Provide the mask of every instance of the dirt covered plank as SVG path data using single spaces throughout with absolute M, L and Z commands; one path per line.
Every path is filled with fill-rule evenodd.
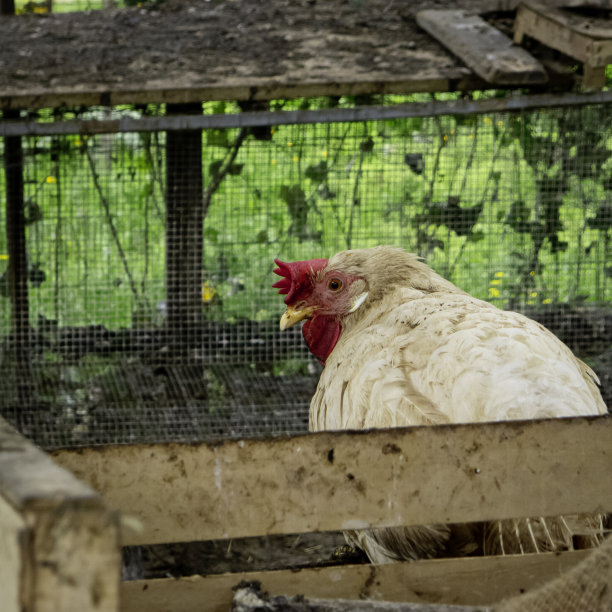
M 523 49 L 514 46 L 512 40 L 478 16 L 462 10 L 426 10 L 417 14 L 417 23 L 467 64 L 472 70 L 489 83 L 505 85 L 524 85 L 545 83 L 548 79 L 546 71 L 540 62 Z
M 124 533 L 124 545 L 149 544 L 293 533 L 355 529 L 380 526 L 462 522 L 563 514 L 605 512 L 612 506 L 612 492 L 608 485 L 612 423 L 604 417 L 522 422 L 438 426 L 355 432 L 322 432 L 306 436 L 193 444 L 162 444 L 88 448 L 55 452 L 54 459 L 100 492 L 108 505 L 140 520 L 142 531 Z M 561 458 L 558 448 L 568 449 Z
M 259 582 L 264 590 L 273 595 L 304 596 L 311 598 L 380 599 L 398 602 L 445 602 L 451 605 L 490 605 L 504 598 L 530 592 L 574 567 L 588 556 L 592 551 L 574 551 L 557 554 L 553 553 L 453 559 L 438 559 L 373 566 L 369 564 L 272 571 L 253 571 L 215 575 L 192 575 L 188 577 L 129 581 L 122 584 L 122 610 L 146 610 L 150 612 L 164 612 L 170 609 L 186 612 L 226 612 L 231 604 L 235 586 L 242 581 Z
M 427 1 L 397 2 L 386 0 L 359 2 L 300 0 L 191 2 L 171 0 L 116 10 L 8 17 L 0 17 L 0 108 L 36 108 L 66 104 L 101 105 L 155 102 L 181 103 L 215 99 L 265 99 L 323 95 L 353 95 L 369 93 L 405 93 L 481 87 L 484 83 L 417 26 L 413 15 L 431 6 Z M 452 6 L 485 12 L 498 4 L 487 0 L 461 0 Z

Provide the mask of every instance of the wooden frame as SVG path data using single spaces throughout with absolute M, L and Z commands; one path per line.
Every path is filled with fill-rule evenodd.
M 525 35 L 529 36 L 584 63 L 584 73 L 583 82 L 586 87 L 599 88 L 605 86 L 605 65 L 612 63 L 612 28 L 593 27 L 586 19 L 575 16 L 537 0 L 524 0 L 518 5 L 514 28 L 514 42 L 520 45 Z
M 120 509 L 136 529 L 123 529 L 123 544 L 144 544 L 342 529 L 368 526 L 471 521 L 580 512 L 600 512 L 612 509 L 612 488 L 608 487 L 612 457 L 612 420 L 605 417 L 544 421 L 457 425 L 357 432 L 322 433 L 286 438 L 189 444 L 163 444 L 99 447 L 54 452 L 53 459 L 98 490 L 109 506 Z M 311 597 L 354 598 L 360 595 L 397 601 L 443 602 L 447 604 L 484 605 L 530 590 L 555 577 L 585 558 L 590 551 L 499 557 L 431 560 L 375 567 L 364 565 L 188 577 L 124 582 L 121 589 L 122 611 L 227 610 L 233 595 L 232 589 L 241 579 L 258 580 L 273 594 L 304 594 Z
M 118 609 L 120 564 L 120 551 L 118 535 L 118 515 L 105 507 L 98 494 L 56 464 L 43 452 L 27 441 L 0 418 L 0 580 L 1 604 L 3 612 L 113 612 Z
M 355 599 L 360 596 L 388 600 L 484 606 L 535 588 L 565 572 L 590 555 L 590 551 L 517 556 L 428 560 L 379 566 L 359 565 L 130 581 L 119 586 L 119 516 L 107 506 L 123 512 L 122 544 L 144 544 L 432 522 L 457 522 L 581 512 L 601 512 L 612 509 L 612 489 L 608 484 L 612 460 L 612 419 L 602 417 L 543 421 L 456 425 L 356 432 L 321 433 L 285 438 L 189 444 L 159 444 L 100 447 L 55 451 L 50 458 L 0 420 L 0 577 L 3 611 L 128 612 L 145 609 L 149 612 L 227 610 L 233 597 L 232 587 L 242 580 L 258 580 L 271 594 L 304 594 L 310 597 Z
M 99 492 L 108 505 L 141 522 L 142 531 L 123 531 L 123 545 L 132 545 L 349 529 L 366 527 L 474 521 L 587 512 L 594 513 L 612 509 L 612 492 L 607 475 L 612 467 L 612 420 L 593 418 L 479 424 L 452 425 L 357 432 L 325 432 L 294 437 L 187 444 L 155 444 L 93 447 L 52 453 L 56 461 Z
M 530 85 L 546 83 L 549 79 L 544 66 L 524 49 L 514 46 L 511 40 L 496 28 L 490 25 L 479 16 L 465 10 L 456 9 L 452 10 L 425 10 L 417 13 L 416 20 L 418 25 L 465 62 L 467 66 L 488 83 L 500 85 Z

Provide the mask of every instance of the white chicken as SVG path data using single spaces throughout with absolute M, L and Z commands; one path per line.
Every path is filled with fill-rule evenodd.
M 281 320 L 281 330 L 306 319 L 302 332 L 311 351 L 325 365 L 310 407 L 310 429 L 316 431 L 596 415 L 608 412 L 599 391 L 597 375 L 544 326 L 520 314 L 501 310 L 484 301 L 472 297 L 431 270 L 417 256 L 392 246 L 340 252 L 331 258 L 289 263 L 279 262 L 275 273 L 284 277 L 274 285 L 285 298 L 287 309 Z M 369 530 L 347 533 L 348 542 L 360 546 L 374 563 L 437 556 L 451 549 L 465 554 L 478 550 L 484 554 L 545 551 L 573 548 L 575 536 L 581 536 L 583 545 L 596 545 L 602 532 L 601 516 L 569 516 L 550 519 L 537 518 L 464 526 L 437 525 Z

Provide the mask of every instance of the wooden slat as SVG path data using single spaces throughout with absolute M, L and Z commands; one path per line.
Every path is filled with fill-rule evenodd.
M 74 89 L 62 91 L 42 87 L 38 88 L 11 87 L 0 90 L 0 109 L 33 109 L 63 106 L 113 106 L 125 104 L 166 103 L 186 103 L 221 100 L 251 100 L 292 99 L 301 97 L 375 95 L 393 94 L 402 95 L 425 92 L 470 91 L 487 88 L 487 83 L 464 67 L 455 67 L 442 70 L 417 72 L 404 78 L 372 76 L 372 80 L 356 79 L 343 81 L 302 81 L 294 83 L 284 83 L 274 79 L 257 79 L 253 78 L 231 81 L 221 86 L 213 83 L 184 86 L 179 80 L 173 78 L 163 81 L 131 88 L 116 86 L 109 92 L 107 87 L 90 86 L 83 90 Z
M 605 65 L 612 63 L 612 21 L 595 20 L 567 12 L 536 0 L 525 0 L 518 6 L 514 29 L 514 42 L 521 44 L 523 37 L 527 35 L 584 63 L 584 85 L 602 88 L 605 83 Z
M 447 523 L 612 510 L 612 495 L 608 477 L 612 468 L 612 419 L 597 417 L 544 421 L 457 425 L 357 432 L 321 433 L 289 438 L 235 441 L 210 444 L 162 444 L 89 448 L 55 452 L 54 459 L 100 492 L 108 505 L 140 520 L 143 532 L 125 532 L 124 545 L 362 528 L 372 525 Z
M 546 71 L 540 62 L 523 49 L 514 46 L 512 40 L 478 16 L 463 10 L 426 10 L 417 13 L 416 20 L 421 27 L 461 59 L 477 74 L 489 83 L 507 85 L 524 85 L 544 83 L 548 80 Z
M 29 603 L 27 595 L 24 591 L 28 583 L 24 562 L 26 555 L 24 548 L 26 541 L 27 528 L 24 520 L 7 502 L 0 498 L 0 581 L 3 612 L 22 612 L 23 606 Z
M 120 564 L 120 549 L 118 541 L 118 522 L 116 514 L 106 509 L 97 493 L 77 480 L 73 475 L 58 466 L 44 453 L 22 437 L 4 421 L 0 420 L 0 606 L 4 610 L 5 602 L 8 610 L 30 610 L 34 612 L 115 612 L 118 607 Z
M 149 612 L 224 612 L 228 610 L 233 596 L 232 588 L 242 580 L 261 582 L 263 590 L 275 595 L 303 595 L 321 598 L 355 598 L 359 596 L 388 601 L 435 602 L 462 605 L 488 605 L 507 597 L 530 591 L 565 572 L 587 556 L 591 551 L 579 551 L 570 553 L 496 557 L 431 560 L 375 566 L 366 565 L 317 568 L 190 577 L 178 579 L 164 579 L 126 582 L 122 584 L 121 612 L 134 612 L 142 610 Z

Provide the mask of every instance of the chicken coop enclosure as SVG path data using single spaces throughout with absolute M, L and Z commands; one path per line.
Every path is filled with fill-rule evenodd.
M 547 326 L 599 375 L 606 404 L 612 404 L 612 93 L 606 89 L 612 62 L 612 13 L 607 5 L 563 8 L 533 0 L 473 0 L 399 3 L 387 0 L 228 2 L 151 1 L 96 12 L 59 14 L 70 2 L 0 2 L 0 194 L 0 487 L 0 581 L 7 610 L 102 612 L 280 609 L 356 609 L 443 609 L 610 609 L 612 541 L 591 552 L 580 545 L 602 539 L 612 498 L 609 482 L 611 422 L 608 416 L 308 433 L 309 405 L 323 367 L 308 350 L 298 326 L 280 331 L 283 298 L 274 287 L 276 262 L 324 258 L 346 249 L 392 244 L 419 255 L 435 270 L 469 293 L 502 309 L 518 310 Z M 440 558 L 376 565 L 343 546 L 343 531 L 435 524 L 454 526 L 498 525 L 515 528 L 520 554 L 446 550 Z M 578 515 L 593 519 L 591 532 L 572 532 L 564 549 L 538 545 L 531 524 Z
M 422 94 L 398 112 L 391 99 L 360 99 L 367 120 L 354 120 L 353 99 L 320 98 L 276 103 L 254 125 L 241 127 L 240 107 L 229 103 L 209 103 L 181 129 L 165 129 L 173 117 L 157 105 L 45 115 L 22 126 L 20 160 L 23 165 L 24 244 L 19 252 L 27 279 L 27 299 L 9 300 L 7 235 L 0 237 L 2 361 L 0 412 L 43 446 L 186 440 L 306 432 L 307 410 L 321 367 L 305 346 L 299 331 L 277 329 L 283 301 L 272 287 L 275 257 L 288 261 L 328 256 L 345 249 L 391 244 L 421 255 L 434 269 L 470 293 L 504 308 L 519 310 L 544 323 L 599 373 L 607 399 L 611 394 L 612 190 L 611 104 L 596 104 L 490 112 L 496 98 L 446 101 Z M 11 180 L 11 138 L 4 138 L 5 184 Z M 11 326 L 15 318 L 30 322 L 20 337 Z M 129 121 L 148 121 L 147 131 L 132 131 Z M 298 120 L 277 122 L 281 109 Z M 383 119 L 392 108 L 395 118 Z

